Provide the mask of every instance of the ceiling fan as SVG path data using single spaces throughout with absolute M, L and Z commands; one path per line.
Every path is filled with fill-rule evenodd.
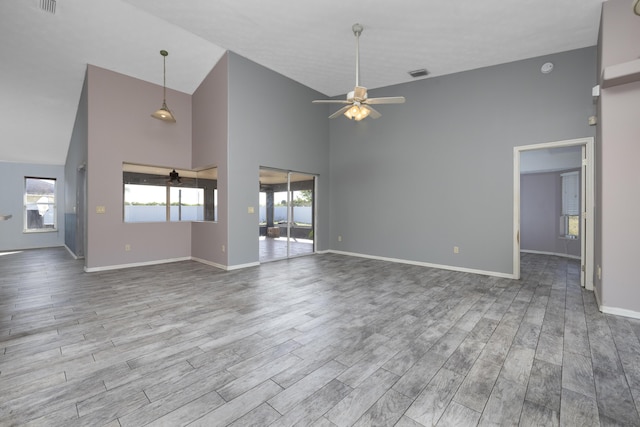
M 380 113 L 374 109 L 371 105 L 382 104 L 395 104 L 404 103 L 405 99 L 403 96 L 391 97 L 368 98 L 367 89 L 359 84 L 359 38 L 363 30 L 363 26 L 357 23 L 351 27 L 356 38 L 356 84 L 354 90 L 348 93 L 346 100 L 314 100 L 313 103 L 323 103 L 344 104 L 344 106 L 334 113 L 329 116 L 330 120 L 343 114 L 350 119 L 359 121 L 369 116 L 375 119 L 381 117 Z
M 177 173 L 175 169 L 173 169 L 173 171 L 169 173 L 169 178 L 167 181 L 168 184 L 178 186 L 182 184 L 181 179 L 178 172 Z

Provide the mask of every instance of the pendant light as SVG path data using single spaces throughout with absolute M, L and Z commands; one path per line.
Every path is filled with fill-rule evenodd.
M 165 50 L 161 50 L 160 53 L 163 57 L 163 102 L 161 108 L 156 111 L 151 115 L 152 117 L 166 122 L 175 123 L 176 120 L 172 113 L 168 108 L 166 104 L 166 57 L 169 53 Z

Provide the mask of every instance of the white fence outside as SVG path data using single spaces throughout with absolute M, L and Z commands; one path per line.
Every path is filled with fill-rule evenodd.
M 151 206 L 127 205 L 125 208 L 124 218 L 125 222 L 162 222 L 166 221 L 166 206 Z M 181 209 L 181 215 L 182 221 L 204 221 L 204 206 L 183 206 Z M 179 207 L 177 206 L 170 206 L 170 215 L 171 221 L 178 221 L 180 216 Z M 217 219 L 217 210 L 215 216 Z
M 312 224 L 312 207 L 308 206 L 297 206 L 293 208 L 293 221 L 299 223 Z M 274 206 L 274 223 L 282 222 L 286 222 L 287 216 L 287 206 Z M 260 206 L 259 213 L 259 217 L 260 223 L 266 222 L 266 206 Z
M 124 214 L 125 222 L 162 222 L 166 221 L 166 206 L 126 205 Z M 204 221 L 204 208 L 201 206 L 182 206 L 182 221 Z M 312 207 L 305 207 L 293 207 L 293 220 L 298 223 L 312 224 Z M 276 206 L 274 209 L 274 223 L 286 222 L 287 216 L 287 206 Z M 178 221 L 179 215 L 179 206 L 171 206 L 171 221 Z M 259 209 L 259 221 L 262 223 L 266 222 L 266 207 L 262 206 Z M 215 218 L 218 217 L 216 207 Z

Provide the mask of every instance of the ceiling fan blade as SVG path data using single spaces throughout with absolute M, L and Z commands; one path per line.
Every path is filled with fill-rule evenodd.
M 347 105 L 341 108 L 337 111 L 329 116 L 329 119 L 332 119 L 338 117 L 346 112 L 352 106 L 350 102 L 349 105 Z
M 346 100 L 313 100 L 312 103 L 316 103 L 318 104 L 322 103 L 329 104 L 351 104 L 351 102 Z
M 401 96 L 397 97 L 389 97 L 371 98 L 367 99 L 362 103 L 370 105 L 383 104 L 397 104 L 404 103 L 405 101 L 405 97 Z
M 370 117 L 374 119 L 380 118 L 381 116 L 381 114 L 376 110 L 368 105 L 362 105 L 361 109 L 362 108 L 365 108 L 370 111 L 368 117 Z

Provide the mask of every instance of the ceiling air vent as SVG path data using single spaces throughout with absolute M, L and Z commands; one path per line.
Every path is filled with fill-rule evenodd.
M 40 0 L 40 9 L 42 10 L 50 13 L 55 14 L 56 8 L 56 0 Z
M 428 75 L 428 71 L 425 69 L 419 69 L 417 70 L 409 71 L 408 74 L 415 78 L 426 76 Z

